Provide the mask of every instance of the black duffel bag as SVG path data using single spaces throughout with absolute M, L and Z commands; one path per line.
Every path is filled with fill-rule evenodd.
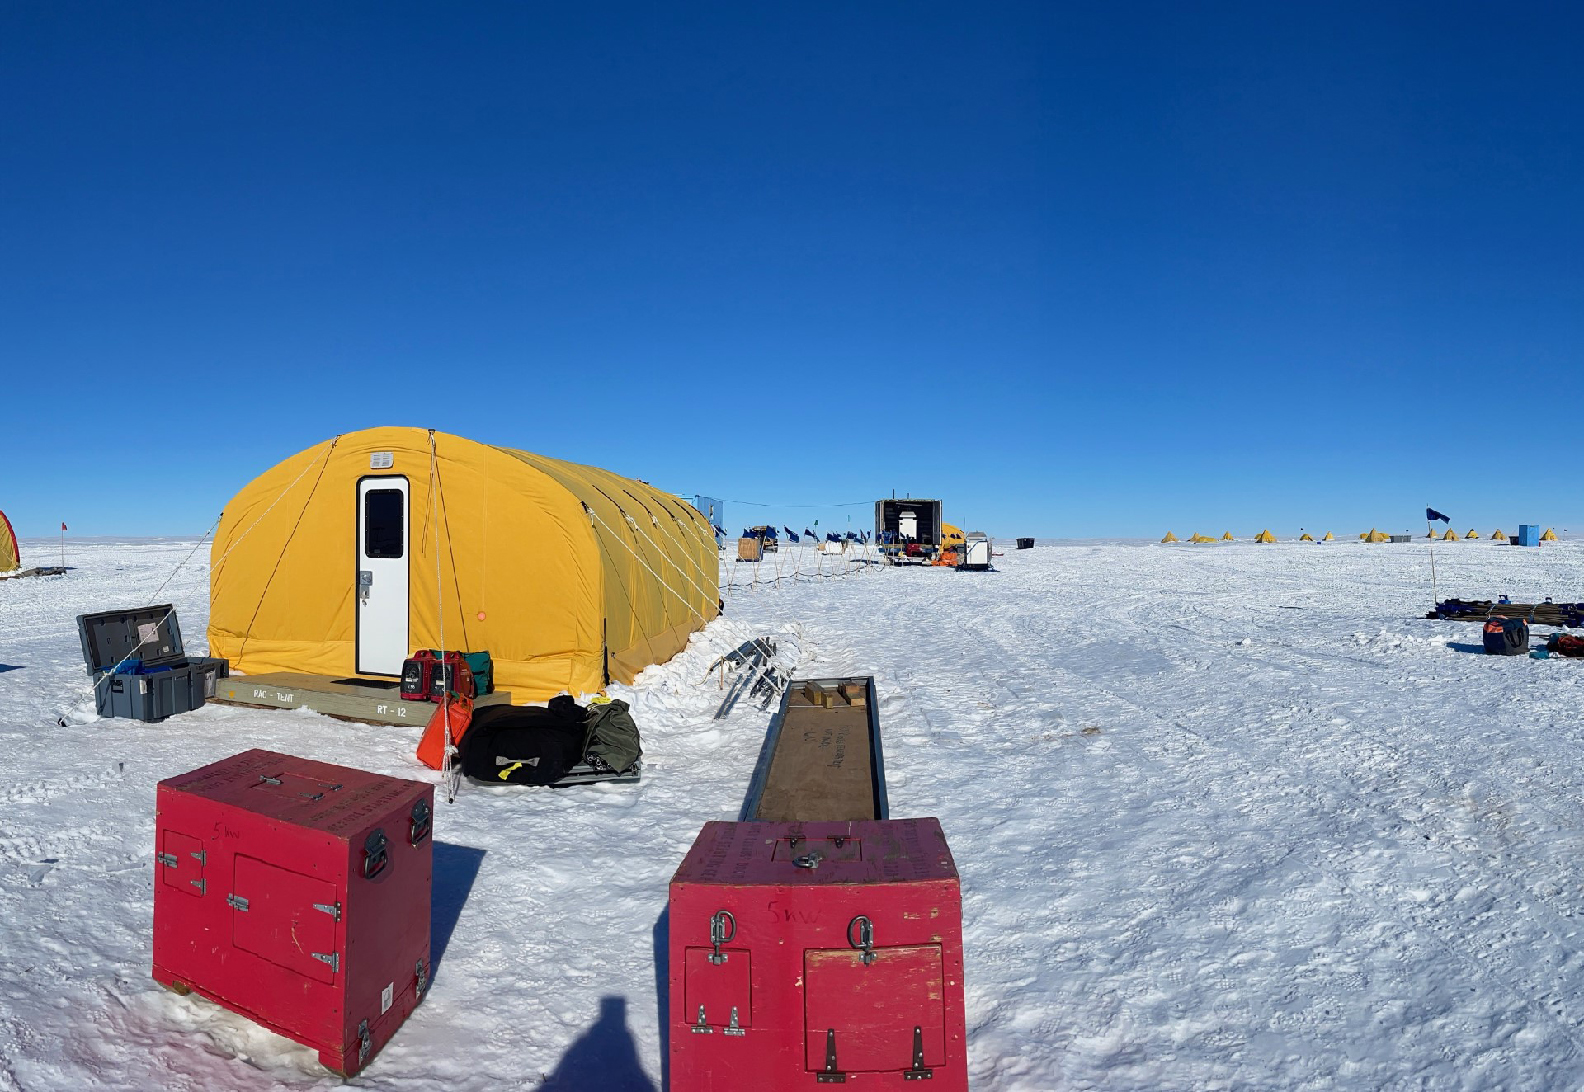
M 1483 637 L 1484 650 L 1487 654 L 1502 655 L 1525 655 L 1529 650 L 1529 629 L 1526 620 L 1517 618 L 1493 617 L 1485 623 Z
M 563 695 L 551 700 L 548 708 L 493 705 L 477 709 L 458 749 L 464 775 L 487 784 L 548 785 L 562 778 L 583 759 L 589 735 L 584 709 L 570 697 Z

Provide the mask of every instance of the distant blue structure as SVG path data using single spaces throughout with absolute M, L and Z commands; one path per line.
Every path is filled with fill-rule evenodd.
M 1538 525 L 1522 524 L 1519 529 L 1517 540 L 1517 545 L 1536 547 L 1540 546 L 1540 538 L 1541 532 Z
M 724 546 L 726 521 L 723 514 L 724 510 L 723 501 L 718 498 L 696 495 L 692 499 L 693 506 L 706 517 L 716 532 L 717 547 Z

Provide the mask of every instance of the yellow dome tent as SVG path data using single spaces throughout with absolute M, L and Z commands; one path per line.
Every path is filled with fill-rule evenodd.
M 1490 539 L 1493 541 L 1499 541 L 1504 542 L 1509 541 L 1507 537 L 1499 528 L 1492 532 Z
M 1234 535 L 1230 531 L 1226 531 L 1222 537 L 1222 541 L 1235 541 Z
M 1263 544 L 1276 543 L 1278 540 L 1267 528 L 1255 536 L 1254 542 Z
M 1390 538 L 1388 534 L 1381 532 L 1373 527 L 1364 537 L 1365 541 L 1372 543 L 1388 542 Z
M 1553 529 L 1548 528 L 1545 533 L 1541 536 L 1540 541 L 1559 541 Z
M 1311 542 L 1315 541 L 1312 535 L 1306 532 L 1300 535 L 1299 540 L 1301 542 L 1306 541 Z
M 422 647 L 491 652 L 497 685 L 519 702 L 598 691 L 610 680 L 629 683 L 646 666 L 672 658 L 718 610 L 717 546 L 707 519 L 677 497 L 607 471 L 417 428 L 383 427 L 342 435 L 289 458 L 245 486 L 227 505 L 212 547 L 210 649 L 242 674 L 288 671 L 333 676 L 398 674 L 403 659 Z
M 1476 530 L 1471 528 L 1463 537 L 1466 539 L 1479 539 L 1480 537 Z
M 1166 535 L 1160 540 L 1162 544 L 1169 543 L 1176 543 L 1180 541 L 1172 532 L 1168 531 Z
M 0 511 L 0 573 L 9 572 L 20 568 L 20 553 L 18 543 L 12 526 L 4 513 Z
M 1196 533 L 1187 541 L 1194 543 L 1212 543 L 1220 541 L 1214 538 Z
M 1334 535 L 1328 531 L 1323 537 L 1320 541 L 1335 541 Z
M 1458 540 L 1458 535 L 1453 529 L 1448 528 L 1442 537 L 1443 541 L 1454 541 Z
M 1357 536 L 1361 541 L 1368 540 L 1371 535 L 1376 532 L 1372 529 L 1371 531 L 1361 533 Z

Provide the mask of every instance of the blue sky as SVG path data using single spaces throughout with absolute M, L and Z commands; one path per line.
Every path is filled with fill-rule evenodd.
M 199 533 L 251 476 L 329 435 L 377 424 L 416 424 L 604 466 L 676 489 L 771 505 L 731 509 L 732 523 L 869 520 L 866 508 L 806 508 L 906 492 L 943 497 L 949 520 L 1003 535 L 1077 536 L 1413 526 L 1428 502 L 1463 524 L 1584 526 L 1569 425 L 1583 389 L 1584 107 L 1576 54 L 1584 19 L 1578 6 L 1169 4 L 69 4 L 0 8 L 0 503 L 23 535 Z

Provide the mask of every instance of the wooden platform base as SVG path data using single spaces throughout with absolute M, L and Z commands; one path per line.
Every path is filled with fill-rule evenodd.
M 233 705 L 283 709 L 304 708 L 341 719 L 379 724 L 406 725 L 421 729 L 428 723 L 436 708 L 435 703 L 403 701 L 396 686 L 382 687 L 368 680 L 338 679 L 306 674 L 280 672 L 248 676 L 235 676 L 217 681 L 215 695 L 208 700 Z M 498 691 L 475 699 L 475 707 L 510 703 L 510 692 Z

